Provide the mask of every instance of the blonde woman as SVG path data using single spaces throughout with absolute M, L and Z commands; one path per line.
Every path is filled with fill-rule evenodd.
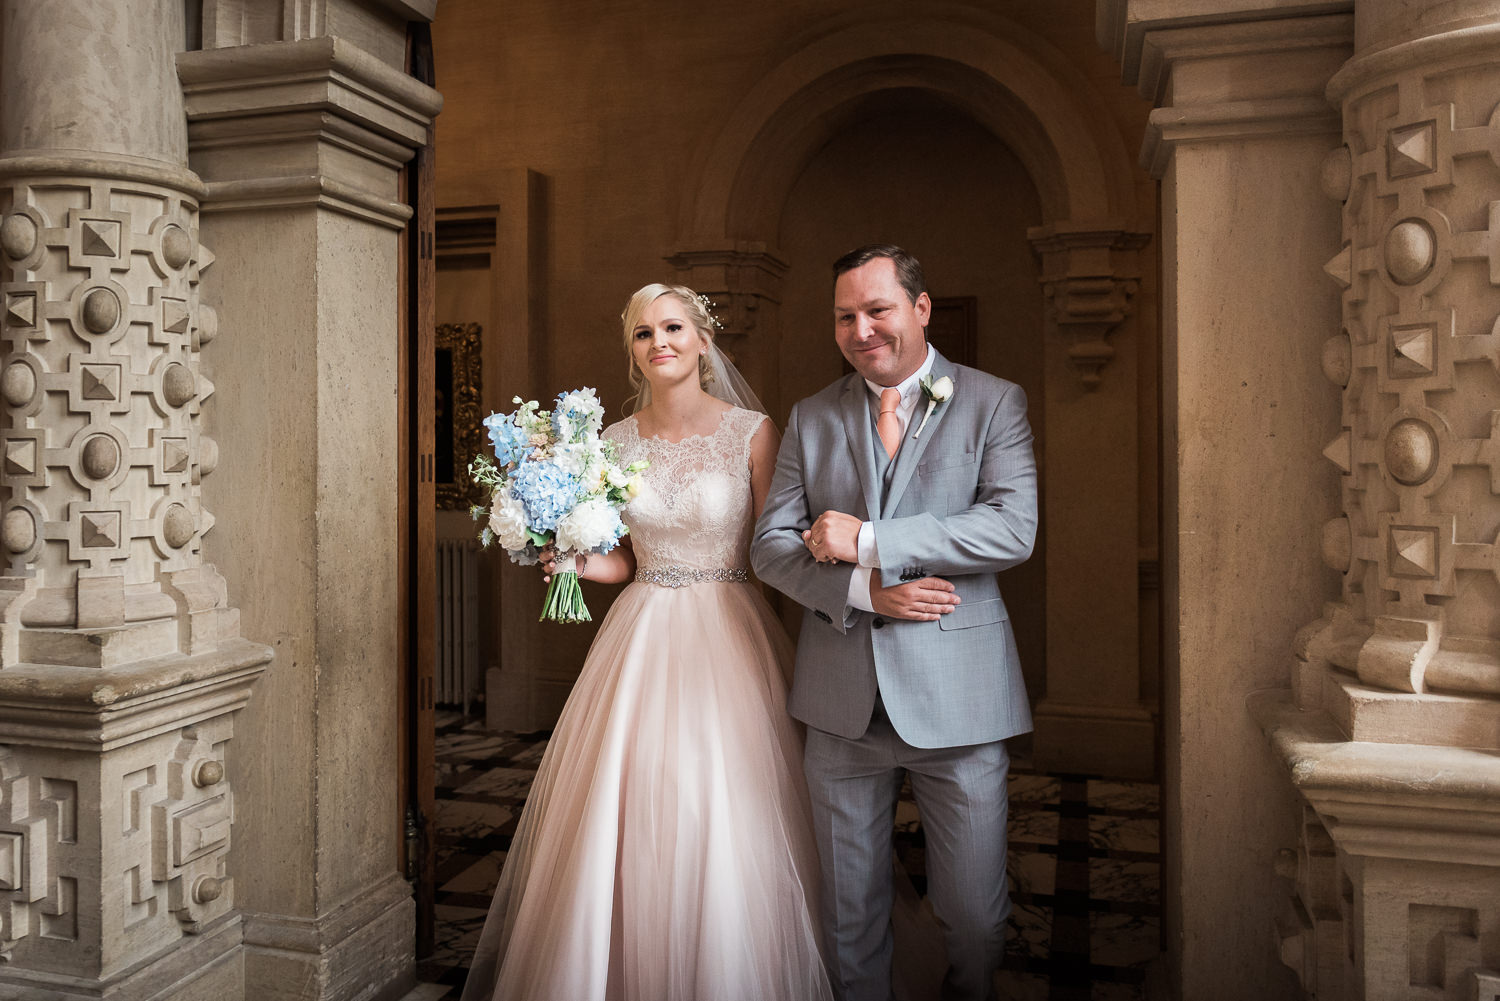
M 621 317 L 637 411 L 605 431 L 625 462 L 646 459 L 645 486 L 625 511 L 627 545 L 587 560 L 582 577 L 603 583 L 632 580 L 603 622 L 547 749 L 517 830 L 463 995 L 463 1001 L 812 1001 L 832 998 L 820 951 L 816 897 L 818 867 L 801 764 L 801 739 L 784 706 L 791 645 L 748 575 L 748 545 L 774 470 L 779 434 L 713 342 L 715 323 L 704 302 L 686 287 L 652 284 L 633 294 Z

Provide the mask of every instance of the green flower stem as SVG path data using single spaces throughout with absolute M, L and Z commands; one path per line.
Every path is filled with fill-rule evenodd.
M 557 572 L 552 575 L 539 621 L 550 621 L 567 624 L 573 624 L 592 621 L 585 603 L 576 572 Z

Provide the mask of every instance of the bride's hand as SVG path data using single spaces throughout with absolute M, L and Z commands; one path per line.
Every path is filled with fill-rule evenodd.
M 558 555 L 553 544 L 548 544 L 540 550 L 538 554 L 544 575 L 543 579 L 544 583 L 550 583 L 552 576 L 555 572 Z M 581 580 L 584 576 L 587 562 L 587 554 L 579 553 L 574 556 L 576 572 Z

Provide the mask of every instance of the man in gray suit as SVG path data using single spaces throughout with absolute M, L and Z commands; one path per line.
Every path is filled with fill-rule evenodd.
M 1036 476 L 1024 392 L 1014 384 L 948 361 L 925 343 L 931 304 L 918 262 L 898 246 L 876 245 L 855 250 L 834 264 L 835 338 L 855 372 L 794 406 L 751 552 L 756 575 L 805 607 L 788 710 L 808 725 L 805 764 L 822 867 L 823 913 L 833 984 L 842 1001 L 888 1001 L 891 991 L 893 814 L 903 775 L 910 775 L 925 832 L 928 890 L 949 949 L 944 999 L 991 999 L 1010 906 L 1005 875 L 1008 759 L 1003 739 L 1032 729 L 1012 628 L 994 574 L 1029 557 L 1037 528 Z

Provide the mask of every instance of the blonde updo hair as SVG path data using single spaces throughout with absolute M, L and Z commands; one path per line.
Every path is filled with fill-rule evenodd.
M 623 342 L 626 351 L 630 384 L 635 393 L 626 403 L 626 407 L 639 398 L 646 385 L 643 374 L 636 364 L 632 350 L 634 329 L 640 324 L 642 315 L 651 304 L 664 295 L 674 295 L 683 307 L 686 320 L 693 325 L 704 342 L 712 345 L 715 327 L 707 307 L 695 292 L 686 286 L 651 283 L 633 293 L 622 312 Z M 706 389 L 713 377 L 706 357 L 699 356 L 699 383 Z

